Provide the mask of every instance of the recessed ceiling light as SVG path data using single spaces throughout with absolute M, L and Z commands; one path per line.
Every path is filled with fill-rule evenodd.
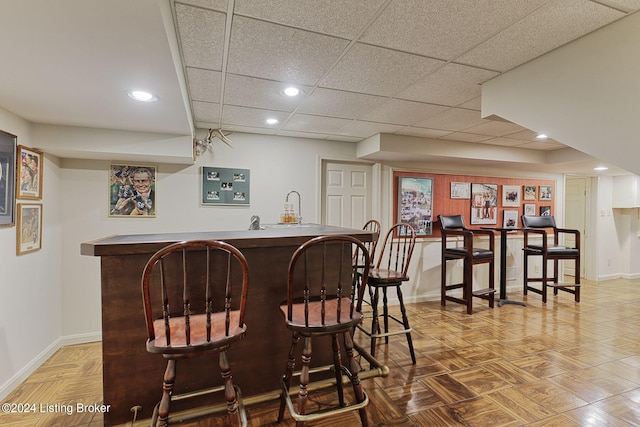
M 546 139 L 549 137 L 546 134 L 542 133 L 536 136 L 536 139 L 541 139 L 539 140 Z
M 301 95 L 301 90 L 295 87 L 291 86 L 284 89 L 283 92 L 286 95 L 291 97 L 298 96 L 300 93 Z
M 266 123 L 271 125 L 279 123 L 279 120 L 278 120 L 274 118 L 268 118 L 267 120 L 266 118 Z
M 608 170 L 608 167 L 604 166 L 597 166 L 599 167 L 594 167 L 594 170 L 597 171 L 601 171 Z
M 127 91 L 128 96 L 133 99 L 138 101 L 147 102 L 153 102 L 158 100 L 158 97 L 148 92 L 139 90 L 133 90 L 128 92 Z

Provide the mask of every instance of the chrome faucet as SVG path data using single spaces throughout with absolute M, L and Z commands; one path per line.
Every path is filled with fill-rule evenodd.
M 300 195 L 298 191 L 293 190 L 288 193 L 287 193 L 286 197 L 285 202 L 289 202 L 289 195 L 292 195 L 290 194 L 295 193 L 298 197 L 298 208 L 297 223 L 300 224 L 301 224 L 302 217 L 301 214 L 301 199 Z

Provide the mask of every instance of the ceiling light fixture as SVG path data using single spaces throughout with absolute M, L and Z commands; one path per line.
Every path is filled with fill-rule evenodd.
M 594 170 L 597 171 L 601 171 L 608 170 L 608 167 L 604 166 L 597 166 L 599 167 L 594 167 Z
M 127 91 L 128 96 L 133 99 L 138 101 L 147 102 L 153 102 L 158 100 L 158 97 L 149 92 L 138 90 Z
M 288 96 L 290 97 L 294 97 L 299 95 L 300 93 L 301 95 L 301 90 L 295 87 L 288 87 L 284 89 L 283 93 Z
M 273 125 L 279 123 L 279 120 L 278 120 L 274 118 L 269 118 L 265 120 L 267 124 Z
M 543 139 L 547 139 L 549 137 L 545 134 L 543 133 L 536 135 L 536 139 L 543 140 Z

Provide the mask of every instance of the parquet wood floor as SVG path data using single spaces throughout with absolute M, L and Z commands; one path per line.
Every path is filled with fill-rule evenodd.
M 377 349 L 377 357 L 391 368 L 389 376 L 366 379 L 363 383 L 371 401 L 367 409 L 370 426 L 463 426 L 468 427 L 547 426 L 640 426 L 640 280 L 617 279 L 603 282 L 583 282 L 581 303 L 575 304 L 571 295 L 561 293 L 543 306 L 539 295 L 524 297 L 516 291 L 510 290 L 510 298 L 526 301 L 527 306 L 505 305 L 490 310 L 484 301 L 478 300 L 473 315 L 465 314 L 463 306 L 451 302 L 443 309 L 438 301 L 407 305 L 418 363 L 412 366 L 404 335 L 392 337 L 389 344 L 381 343 Z M 101 359 L 100 342 L 63 347 L 2 402 L 69 405 L 101 403 Z M 102 426 L 102 415 L 93 413 L 78 413 L 74 410 L 72 415 L 58 412 L 22 414 L 0 414 L 0 426 Z M 276 424 L 277 401 L 247 407 L 250 426 L 291 426 L 295 424 L 289 416 L 280 424 Z M 345 426 L 360 425 L 356 412 L 310 424 L 314 426 Z M 224 426 L 224 419 L 184 423 L 186 427 Z M 364 334 L 356 337 L 364 344 Z

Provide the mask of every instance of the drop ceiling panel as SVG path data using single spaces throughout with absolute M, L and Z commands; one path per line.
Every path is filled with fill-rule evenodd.
M 224 104 L 244 106 L 291 112 L 305 99 L 305 95 L 294 97 L 289 97 L 282 94 L 282 91 L 289 85 L 275 81 L 242 76 L 228 73 L 226 76 Z M 297 87 L 305 92 L 309 90 L 309 87 L 301 86 Z
M 367 138 L 378 133 L 394 133 L 402 129 L 404 126 L 395 125 L 361 121 L 352 121 L 336 132 L 339 135 Z
M 225 12 L 228 6 L 228 0 L 179 0 L 175 3 L 182 3 L 194 6 L 198 6 L 204 8 Z
M 206 122 L 211 123 L 218 123 L 220 111 L 218 103 L 202 102 L 198 101 L 194 101 L 192 104 L 193 110 L 194 120 Z
M 446 106 L 436 105 L 396 99 L 388 99 L 379 107 L 374 110 L 367 111 L 361 118 L 364 120 L 400 125 L 410 125 L 424 120 L 429 117 L 449 109 Z
M 313 85 L 326 71 L 331 64 L 336 61 L 349 42 L 345 40 L 247 18 L 236 16 L 232 26 L 229 57 L 227 71 L 232 73 L 257 77 L 291 83 L 306 85 Z
M 220 71 L 222 67 L 224 36 L 226 14 L 176 3 L 175 7 L 176 11 L 178 34 L 181 42 L 183 58 L 185 66 L 210 69 Z
M 397 134 L 411 136 L 430 138 L 438 138 L 442 137 L 451 133 L 450 131 L 441 130 L 415 127 L 406 127 L 396 132 Z
M 477 142 L 486 141 L 492 138 L 491 136 L 474 134 L 462 132 L 454 132 L 442 137 L 442 139 L 450 140 L 454 140 L 468 142 Z
M 225 105 L 223 106 L 222 123 L 223 127 L 228 124 L 233 125 L 238 125 L 262 128 L 273 128 L 273 125 L 269 125 L 265 122 L 267 118 L 276 118 L 281 124 L 285 121 L 289 114 L 285 112 L 273 111 L 235 106 Z
M 347 53 L 321 83 L 322 87 L 338 89 L 384 96 L 391 96 L 402 90 L 411 84 L 419 80 L 444 63 L 440 61 L 396 51 L 357 43 Z
M 306 100 L 297 111 L 301 113 L 330 116 L 354 119 L 358 118 L 366 112 L 379 107 L 386 99 L 382 97 L 327 89 L 317 88 Z
M 268 1 L 242 0 L 235 0 L 235 10 L 237 14 L 316 32 L 350 39 L 354 38 L 374 15 L 384 0 L 355 0 L 343 1 L 321 0 L 272 0 Z
M 498 75 L 498 73 L 477 68 L 455 64 L 448 64 L 399 93 L 396 97 L 412 100 L 445 105 L 454 106 L 475 99 L 481 95 L 481 88 L 480 84 Z
M 503 72 L 552 50 L 615 20 L 624 16 L 622 13 L 594 2 L 579 0 L 558 0 L 545 6 L 488 40 L 484 43 L 456 60 L 458 62 L 497 70 Z
M 488 122 L 481 118 L 479 111 L 462 109 L 460 108 L 450 108 L 445 111 L 416 124 L 413 126 L 428 128 L 453 131 L 458 131 L 482 124 Z
M 316 116 L 304 114 L 294 114 L 281 129 L 292 131 L 308 131 L 313 133 L 330 134 L 334 133 L 343 127 L 351 121 L 347 119 L 328 117 Z
M 186 78 L 189 88 L 190 98 L 195 101 L 220 102 L 221 72 L 195 68 L 186 68 Z
M 473 133 L 496 136 L 502 136 L 517 132 L 524 129 L 520 126 L 514 123 L 499 121 L 485 121 L 487 122 L 471 127 L 465 129 L 466 132 Z
M 464 0 L 460 1 L 442 0 L 403 0 L 392 2 L 365 33 L 361 40 L 368 43 L 447 60 L 452 60 L 504 28 L 511 23 L 529 13 L 549 0 L 511 0 L 489 1 Z

